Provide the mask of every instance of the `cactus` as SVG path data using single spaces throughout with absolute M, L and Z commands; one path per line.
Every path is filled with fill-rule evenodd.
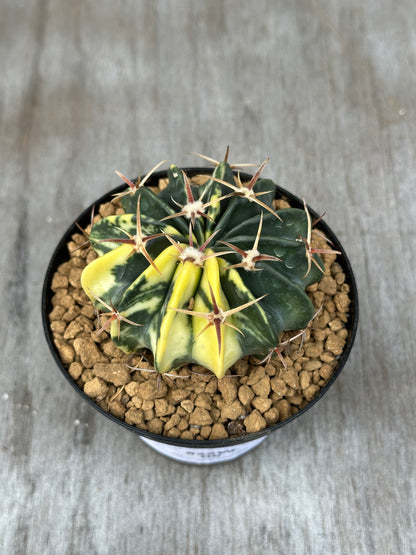
M 119 174 L 129 187 L 119 195 L 125 214 L 105 217 L 92 226 L 89 239 L 98 256 L 83 270 L 81 281 L 83 288 L 98 310 L 104 311 L 109 317 L 101 330 L 107 328 L 117 346 L 127 353 L 135 353 L 147 348 L 153 352 L 155 370 L 162 373 L 189 363 L 197 363 L 209 369 L 220 379 L 229 367 L 244 356 L 251 354 L 262 356 L 278 351 L 279 337 L 283 331 L 304 329 L 313 316 L 314 308 L 304 289 L 321 278 L 325 269 L 318 253 L 336 251 L 314 249 L 311 245 L 312 223 L 305 203 L 304 209 L 287 208 L 274 211 L 273 202 L 277 186 L 270 180 L 261 178 L 264 162 L 248 183 L 242 183 L 227 160 L 228 150 L 225 160 L 217 164 L 211 176 L 203 185 L 193 186 L 185 173 L 172 164 L 168 171 L 168 186 L 157 195 L 144 185 L 150 174 L 136 184 Z

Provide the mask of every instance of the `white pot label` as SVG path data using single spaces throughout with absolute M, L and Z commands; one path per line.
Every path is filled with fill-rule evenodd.
M 229 447 L 193 448 L 177 446 L 151 440 L 145 437 L 141 437 L 141 440 L 158 452 L 168 457 L 181 462 L 199 465 L 207 465 L 230 461 L 235 459 L 253 449 L 266 439 L 267 435 L 258 439 L 235 445 Z

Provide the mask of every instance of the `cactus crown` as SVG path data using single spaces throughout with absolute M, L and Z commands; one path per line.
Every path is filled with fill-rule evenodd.
M 191 362 L 201 364 L 221 378 L 234 362 L 249 354 L 264 355 L 273 351 L 279 343 L 279 336 L 283 331 L 304 329 L 313 316 L 314 308 L 304 289 L 318 280 L 323 276 L 323 264 L 316 250 L 311 247 L 311 221 L 306 205 L 304 210 L 292 208 L 273 210 L 276 187 L 272 180 L 260 178 L 264 162 L 248 183 L 242 183 L 226 160 L 217 164 L 211 176 L 200 186 L 192 185 L 186 174 L 174 165 L 169 167 L 167 187 L 157 194 L 143 184 L 149 176 L 135 184 L 120 174 L 128 185 L 128 189 L 119 195 L 125 214 L 103 218 L 92 226 L 89 239 L 98 256 L 83 271 L 81 281 L 83 288 L 96 307 L 110 316 L 107 322 L 113 340 L 123 351 L 132 353 L 147 348 L 154 353 L 154 368 L 162 373 Z

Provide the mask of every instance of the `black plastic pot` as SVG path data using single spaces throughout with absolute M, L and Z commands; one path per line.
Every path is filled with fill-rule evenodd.
M 75 223 L 84 228 L 90 224 L 91 204 L 76 220 L 69 228 L 58 243 L 48 266 L 43 286 L 42 305 L 43 326 L 48 344 L 54 358 L 63 375 L 80 396 L 96 410 L 117 424 L 139 435 L 143 441 L 158 451 L 176 460 L 196 464 L 211 464 L 232 460 L 254 448 L 270 434 L 301 416 L 320 400 L 332 385 L 344 367 L 352 348 L 356 333 L 358 322 L 358 297 L 356 285 L 351 266 L 344 250 L 340 242 L 325 222 L 321 221 L 318 227 L 332 241 L 334 250 L 342 251 L 337 260 L 342 267 L 349 285 L 351 302 L 347 327 L 349 334 L 344 350 L 338 361 L 338 365 L 333 375 L 325 387 L 321 389 L 317 396 L 295 415 L 262 431 L 235 438 L 212 440 L 189 440 L 177 438 L 171 438 L 154 434 L 125 423 L 104 410 L 82 391 L 69 375 L 67 370 L 60 359 L 59 353 L 54 343 L 48 317 L 52 308 L 51 301 L 52 294 L 51 287 L 52 278 L 59 265 L 68 259 L 68 251 L 66 246 L 72 235 L 79 231 Z M 293 207 L 303 208 L 302 200 L 278 186 L 278 195 L 286 198 Z M 123 184 L 103 196 L 94 203 L 95 207 L 110 201 L 113 195 L 124 190 L 127 186 Z M 212 174 L 212 168 L 184 168 L 187 175 L 191 177 L 200 174 Z M 147 183 L 150 187 L 158 184 L 158 180 L 167 176 L 167 171 L 161 171 L 153 174 Z M 240 173 L 243 180 L 249 180 L 251 175 Z M 312 216 L 318 217 L 313 210 L 309 209 Z

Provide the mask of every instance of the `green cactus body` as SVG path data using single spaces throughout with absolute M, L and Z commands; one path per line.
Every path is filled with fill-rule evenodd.
M 282 331 L 304 329 L 313 316 L 314 308 L 304 289 L 322 277 L 323 265 L 318 255 L 311 253 L 309 259 L 305 239 L 310 233 L 310 220 L 306 210 L 288 208 L 274 211 L 272 202 L 277 188 L 272 181 L 255 176 L 248 187 L 236 182 L 234 174 L 227 162 L 220 162 L 204 185 L 191 186 L 184 173 L 175 166 L 170 166 L 168 186 L 157 195 L 145 186 L 129 190 L 120 198 L 126 214 L 106 217 L 92 226 L 90 241 L 98 256 L 83 271 L 81 280 L 84 290 L 98 309 L 104 311 L 111 306 L 111 335 L 116 345 L 129 354 L 148 348 L 154 353 L 154 369 L 163 373 L 188 363 L 199 363 L 222 378 L 229 366 L 247 354 L 264 355 L 277 346 Z

